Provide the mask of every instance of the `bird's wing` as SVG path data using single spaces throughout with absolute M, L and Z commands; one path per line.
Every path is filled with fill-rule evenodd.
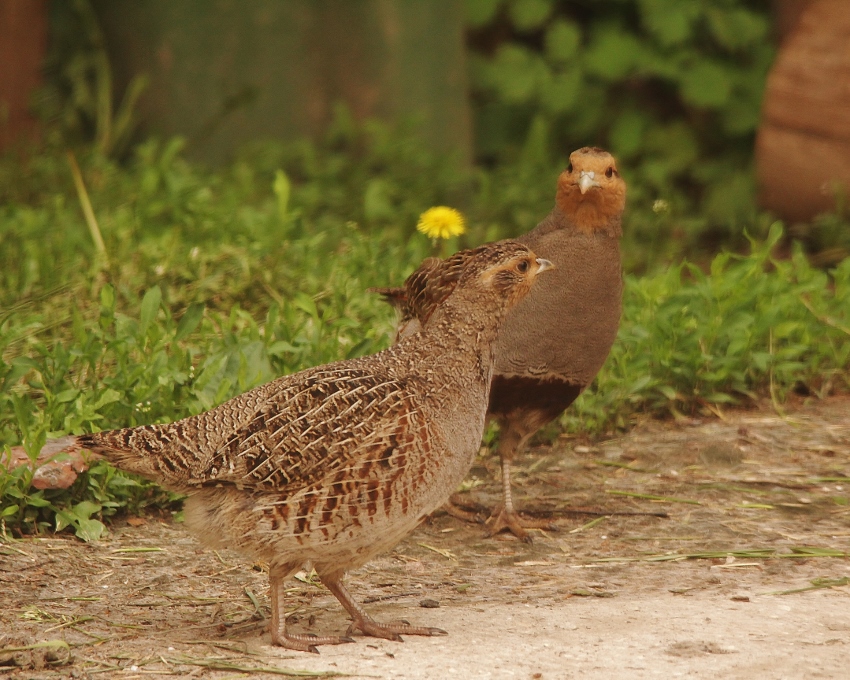
M 195 471 L 195 483 L 204 485 L 231 483 L 243 488 L 271 490 L 291 494 L 324 478 L 342 472 L 355 479 L 372 465 L 381 465 L 401 447 L 427 448 L 432 444 L 433 430 L 419 409 L 416 397 L 404 382 L 352 368 L 324 367 L 306 372 L 300 380 L 284 384 L 281 389 L 270 394 L 252 414 L 224 437 L 202 469 Z

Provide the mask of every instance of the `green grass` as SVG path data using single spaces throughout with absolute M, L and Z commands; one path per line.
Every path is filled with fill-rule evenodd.
M 812 267 L 798 246 L 788 260 L 770 256 L 782 237 L 781 227 L 775 224 L 764 242 L 753 242 L 749 255 L 721 254 L 715 257 L 707 273 L 687 261 L 646 277 L 627 276 L 622 326 L 612 353 L 595 383 L 563 418 L 564 427 L 597 430 L 627 426 L 631 417 L 640 412 L 673 415 L 719 412 L 724 405 L 744 405 L 763 395 L 780 405 L 792 390 L 820 397 L 849 386 L 847 369 L 850 364 L 850 259 L 846 259 L 828 272 Z
M 354 130 L 340 121 L 323 144 L 250 149 L 229 167 L 214 172 L 183 161 L 180 140 L 145 142 L 123 167 L 96 154 L 79 154 L 81 175 L 97 227 L 86 221 L 66 153 L 46 151 L 23 164 L 6 158 L 0 170 L 0 445 L 24 444 L 33 457 L 48 436 L 175 420 L 204 410 L 273 377 L 322 363 L 377 351 L 389 344 L 394 314 L 366 288 L 400 282 L 434 247 L 413 229 L 419 212 L 440 202 L 465 209 L 470 232 L 451 248 L 526 231 L 550 208 L 557 169 L 518 167 L 466 173 L 377 127 Z M 812 267 L 798 249 L 789 260 L 773 258 L 782 230 L 775 224 L 764 241 L 754 241 L 749 255 L 717 255 L 707 273 L 692 264 L 657 265 L 644 277 L 627 276 L 623 330 L 608 362 L 595 384 L 562 419 L 562 427 L 596 433 L 627 427 L 638 414 L 664 415 L 708 411 L 766 395 L 780 403 L 795 387 L 819 395 L 846 388 L 850 335 L 850 259 L 828 272 Z M 99 519 L 121 510 L 136 512 L 147 506 L 173 507 L 174 496 L 98 462 L 67 491 L 30 489 L 30 470 L 0 471 L 0 520 L 20 531 L 71 526 L 81 537 L 94 538 L 104 529 Z M 626 236 L 625 253 L 641 247 Z M 92 236 L 102 234 L 102 252 Z M 645 224 L 652 214 L 634 215 Z

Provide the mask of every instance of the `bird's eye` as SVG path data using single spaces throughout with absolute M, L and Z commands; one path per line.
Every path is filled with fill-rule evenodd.
M 566 170 L 567 173 L 572 173 L 573 169 L 572 163 L 570 162 L 569 162 L 567 167 Z
M 606 170 L 604 175 L 608 178 L 610 178 L 614 175 L 615 171 L 610 165 Z
M 528 271 L 529 265 L 528 261 L 524 260 L 521 260 L 517 265 L 517 270 L 522 273 L 526 273 Z

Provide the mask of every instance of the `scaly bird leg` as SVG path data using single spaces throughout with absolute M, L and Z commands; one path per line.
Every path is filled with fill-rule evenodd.
M 487 536 L 492 536 L 506 529 L 525 542 L 532 543 L 532 538 L 526 529 L 543 529 L 557 532 L 557 526 L 548 520 L 521 518 L 514 508 L 512 496 L 511 473 L 512 461 L 517 450 L 526 442 L 530 434 L 520 438 L 509 425 L 499 444 L 504 504 L 495 508 L 487 521 L 488 529 Z
M 401 634 L 432 636 L 437 635 L 447 635 L 446 631 L 438 628 L 413 626 L 405 621 L 394 623 L 380 623 L 371 618 L 353 598 L 343 584 L 340 576 L 331 577 L 319 574 L 322 582 L 336 597 L 352 618 L 352 623 L 349 630 L 358 629 L 366 635 L 397 641 L 402 641 Z
M 294 634 L 287 633 L 286 628 L 284 605 L 284 589 L 286 574 L 273 568 L 270 571 L 271 619 L 270 631 L 273 644 L 289 649 L 314 653 L 318 653 L 317 645 L 330 644 L 338 644 L 354 642 L 353 638 L 346 636 L 322 636 Z

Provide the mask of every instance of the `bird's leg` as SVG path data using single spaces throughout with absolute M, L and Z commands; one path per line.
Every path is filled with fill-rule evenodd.
M 511 471 L 512 462 L 515 454 L 527 441 L 533 432 L 522 437 L 515 428 L 507 425 L 499 442 L 499 451 L 501 468 L 504 504 L 494 509 L 487 521 L 488 529 L 488 535 L 492 536 L 506 529 L 525 542 L 531 543 L 532 539 L 527 529 L 536 528 L 557 531 L 557 526 L 548 520 L 521 518 L 514 508 L 512 496 Z
M 371 618 L 353 598 L 343 584 L 340 576 L 320 575 L 322 582 L 336 597 L 351 617 L 352 621 L 349 631 L 357 629 L 367 635 L 397 641 L 402 641 L 401 634 L 419 635 L 430 636 L 448 634 L 440 628 L 411 626 L 406 620 L 395 623 L 380 623 Z
M 287 633 L 286 628 L 284 605 L 284 591 L 285 579 L 288 572 L 272 567 L 270 571 L 271 619 L 270 628 L 272 643 L 285 648 L 294 650 L 318 653 L 317 645 L 330 644 L 338 644 L 354 642 L 352 638 L 345 636 L 323 636 L 292 634 Z

